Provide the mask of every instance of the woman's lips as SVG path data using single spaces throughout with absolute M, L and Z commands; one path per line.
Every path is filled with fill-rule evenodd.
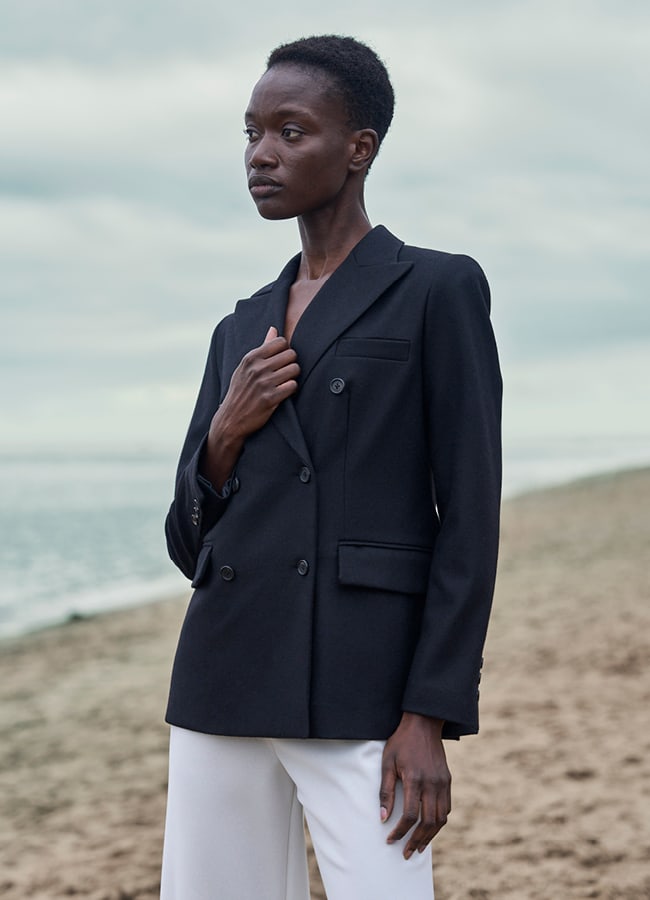
M 248 182 L 249 190 L 253 197 L 260 198 L 268 197 L 281 189 L 281 185 L 273 179 L 267 176 L 256 175 L 250 177 Z
M 253 197 L 260 198 L 268 197 L 277 192 L 281 189 L 281 186 L 277 184 L 260 184 L 256 185 L 252 185 L 248 188 Z

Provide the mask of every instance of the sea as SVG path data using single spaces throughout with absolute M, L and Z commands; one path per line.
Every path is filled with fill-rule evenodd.
M 164 519 L 172 496 L 176 460 L 171 452 L 140 450 L 134 451 L 0 452 L 0 638 L 7 638 L 96 613 L 138 605 L 188 592 L 188 583 L 167 558 L 163 529 Z M 565 482 L 588 475 L 650 464 L 650 438 L 646 436 L 506 440 L 504 456 L 504 497 Z

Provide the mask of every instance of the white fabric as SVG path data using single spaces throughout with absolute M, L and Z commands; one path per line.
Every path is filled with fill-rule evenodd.
M 381 824 L 378 801 L 383 741 L 288 740 L 213 736 L 171 727 L 169 788 L 162 877 L 161 900 L 308 900 L 309 893 L 303 825 L 303 809 L 306 816 L 328 900 L 433 900 L 431 848 L 407 861 L 401 856 L 405 841 L 387 846 L 386 836 L 401 814 L 402 800 L 400 793 L 390 823 Z

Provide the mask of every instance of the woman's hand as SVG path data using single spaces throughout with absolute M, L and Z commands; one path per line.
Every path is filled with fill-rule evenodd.
M 385 745 L 382 764 L 382 778 L 380 791 L 381 819 L 386 822 L 393 811 L 395 796 L 395 786 L 398 779 L 402 781 L 404 799 L 402 816 L 386 839 L 388 843 L 393 843 L 402 838 L 417 823 L 403 851 L 404 858 L 409 859 L 416 850 L 422 852 L 443 826 L 451 809 L 451 775 L 448 768 L 441 736 L 443 724 L 442 720 L 405 712 L 398 727 Z
M 212 419 L 202 466 L 202 472 L 217 490 L 221 490 L 235 465 L 247 436 L 263 427 L 281 402 L 297 391 L 297 378 L 300 372 L 296 354 L 284 337 L 279 337 L 276 327 L 270 327 L 262 345 L 248 352 L 243 358 L 233 373 L 226 396 Z

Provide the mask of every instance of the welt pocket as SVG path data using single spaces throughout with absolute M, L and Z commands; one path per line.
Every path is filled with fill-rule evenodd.
M 399 361 L 407 361 L 410 353 L 410 341 L 405 339 L 389 338 L 356 338 L 350 337 L 338 339 L 335 354 L 338 356 L 372 358 Z
M 204 581 L 209 569 L 212 550 L 212 544 L 203 544 L 199 553 L 191 586 L 193 588 L 197 588 Z
M 432 552 L 431 548 L 399 544 L 352 541 L 341 541 L 338 546 L 338 579 L 340 584 L 365 587 L 410 594 L 424 594 L 427 589 Z

